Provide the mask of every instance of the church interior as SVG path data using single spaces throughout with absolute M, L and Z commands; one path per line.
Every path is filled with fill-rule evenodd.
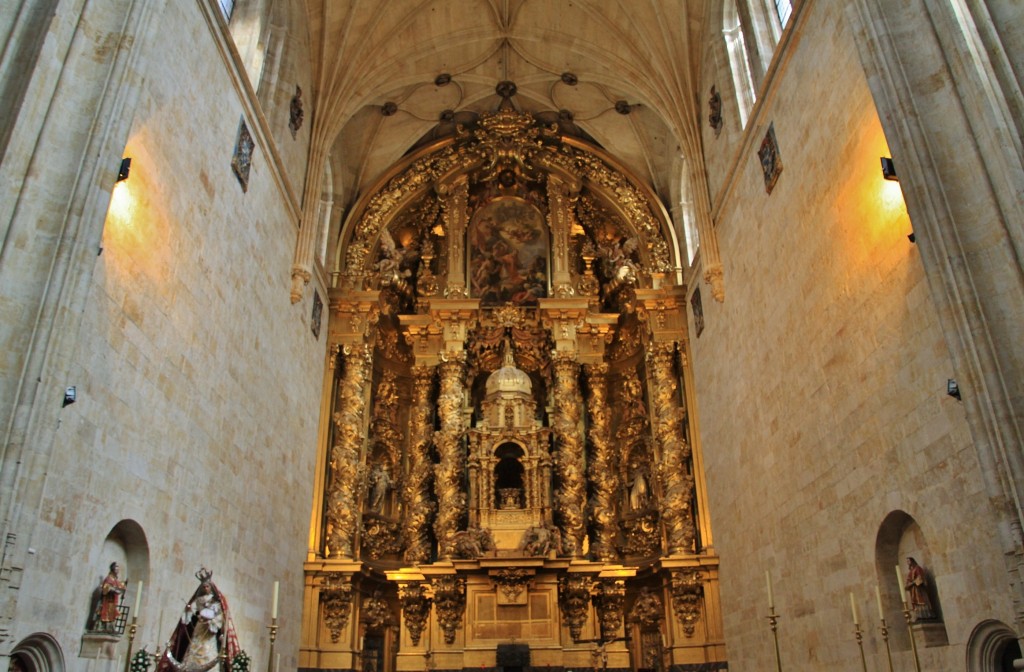
M 758 672 L 766 670 L 952 670 L 1004 672 L 1024 667 L 1024 3 L 1009 0 L 15 0 L 0 7 L 0 416 L 4 429 L 0 461 L 0 663 L 17 672 L 581 672 Z

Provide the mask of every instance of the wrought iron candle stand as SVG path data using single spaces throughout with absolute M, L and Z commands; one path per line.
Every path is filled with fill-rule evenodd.
M 862 668 L 863 672 L 867 672 L 866 660 L 863 645 L 863 634 L 860 628 L 859 623 L 855 623 L 855 636 L 858 646 L 862 663 Z
M 777 672 L 782 672 L 781 660 L 777 630 L 777 623 L 779 616 L 775 613 L 774 606 L 770 604 L 769 608 L 770 612 L 768 618 L 773 636 L 777 668 Z

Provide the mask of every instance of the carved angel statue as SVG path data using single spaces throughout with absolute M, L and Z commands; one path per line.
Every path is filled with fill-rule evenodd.
M 380 278 L 381 287 L 392 286 L 404 291 L 408 288 L 408 280 L 412 275 L 412 271 L 406 267 L 407 256 L 411 258 L 413 254 L 412 250 L 399 248 L 389 230 L 384 230 L 380 237 L 380 252 L 381 256 L 375 268 Z
M 546 556 L 553 550 L 560 553 L 560 537 L 557 528 L 540 526 L 536 526 L 528 529 L 524 534 L 519 548 L 525 555 L 532 556 Z
M 602 247 L 602 252 L 605 274 L 610 279 L 610 284 L 616 287 L 623 285 L 635 285 L 638 279 L 638 267 L 632 257 L 640 245 L 637 237 L 631 237 L 621 241 L 612 241 Z

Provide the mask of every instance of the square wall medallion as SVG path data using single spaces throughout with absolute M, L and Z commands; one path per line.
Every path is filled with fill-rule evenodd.
M 237 139 L 231 164 L 234 172 L 244 192 L 247 191 L 252 158 L 254 147 L 254 142 L 245 122 L 243 117 L 240 123 Z

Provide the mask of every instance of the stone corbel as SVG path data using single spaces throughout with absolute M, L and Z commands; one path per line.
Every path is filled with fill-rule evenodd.
M 588 615 L 594 581 L 591 576 L 584 574 L 570 574 L 559 577 L 559 606 L 562 616 L 563 623 L 569 628 L 570 635 L 574 642 L 578 642 L 582 634 L 582 629 Z
M 428 620 L 433 601 L 433 594 L 429 584 L 418 581 L 400 584 L 399 589 L 399 600 L 401 605 L 404 622 L 413 645 L 418 646 Z
M 594 603 L 597 608 L 602 641 L 611 641 L 621 635 L 624 619 L 625 596 L 626 592 L 624 579 L 599 579 L 595 586 Z
M 445 643 L 449 645 L 454 644 L 457 629 L 462 627 L 466 601 L 466 582 L 465 578 L 453 575 L 436 577 L 432 580 L 434 604 L 437 611 L 437 619 L 444 635 Z

